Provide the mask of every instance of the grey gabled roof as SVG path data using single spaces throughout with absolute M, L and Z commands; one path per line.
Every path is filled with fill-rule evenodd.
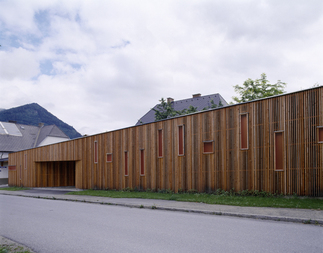
M 212 99 L 214 103 L 218 105 L 221 100 L 223 106 L 228 105 L 226 101 L 224 99 L 220 94 L 216 93 L 216 94 L 207 95 L 203 96 L 189 98 L 187 99 L 179 100 L 171 102 L 171 103 L 173 107 L 176 111 L 181 111 L 184 109 L 188 109 L 190 106 L 197 107 L 197 111 L 201 111 L 205 108 L 211 106 L 211 101 Z M 149 123 L 155 121 L 155 112 L 152 108 L 151 110 L 147 112 L 144 116 L 140 118 L 136 124 L 137 125 Z M 154 109 L 157 109 L 158 104 L 154 106 Z
M 54 125 L 48 126 L 34 126 L 5 122 L 0 122 L 0 151 L 10 152 L 14 152 L 31 148 L 36 147 L 47 137 L 50 136 L 68 138 L 58 127 Z
M 69 138 L 66 134 L 55 125 L 51 125 L 49 126 L 45 126 L 41 127 L 38 138 L 37 139 L 36 148 L 46 137 L 50 136 L 54 137 Z

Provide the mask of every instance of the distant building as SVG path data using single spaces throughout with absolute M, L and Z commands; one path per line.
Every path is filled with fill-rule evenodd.
M 8 157 L 9 153 L 15 152 L 23 150 L 47 145 L 69 140 L 70 138 L 62 131 L 55 125 L 45 126 L 43 124 L 39 124 L 39 126 L 34 126 L 18 124 L 14 122 L 0 122 L 0 184 L 8 184 Z
M 214 94 L 202 96 L 199 92 L 198 94 L 193 94 L 191 98 L 180 100 L 174 101 L 174 99 L 172 98 L 167 98 L 167 102 L 171 104 L 175 111 L 181 111 L 187 109 L 191 106 L 196 107 L 197 111 L 201 111 L 206 108 L 210 108 L 212 105 L 212 103 L 217 105 L 221 104 L 224 106 L 228 105 L 226 101 L 224 99 L 220 94 Z M 140 118 L 136 124 L 137 125 L 139 125 L 154 122 L 155 120 L 155 112 L 152 108 L 151 110 L 147 112 L 144 116 Z M 157 109 L 158 104 L 154 106 L 154 109 Z

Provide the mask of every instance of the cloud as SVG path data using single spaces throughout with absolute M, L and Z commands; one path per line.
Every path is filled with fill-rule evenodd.
M 143 1 L 139 2 L 131 1 L 23 1 L 11 0 L 2 2 L 0 13 L 0 71 L 1 89 L 5 90 L 7 98 L 2 102 L 2 106 L 8 108 L 26 103 L 37 102 L 55 115 L 74 127 L 83 134 L 91 134 L 134 125 L 140 117 L 156 104 L 161 97 L 172 97 L 177 100 L 187 98 L 196 93 L 208 94 L 219 93 L 229 102 L 234 94 L 232 85 L 241 84 L 248 78 L 259 78 L 264 71 L 271 82 L 275 82 L 279 79 L 288 83 L 287 90 L 292 91 L 310 87 L 317 82 L 322 83 L 323 74 L 320 69 L 323 53 L 321 48 L 323 17 L 323 4 L 319 1 L 259 1 L 255 0 L 237 1 Z
M 19 79 L 31 79 L 39 73 L 39 64 L 37 58 L 34 53 L 28 50 L 21 48 L 15 48 L 10 51 L 0 51 L 0 79 L 4 79 L 11 80 L 16 78 Z

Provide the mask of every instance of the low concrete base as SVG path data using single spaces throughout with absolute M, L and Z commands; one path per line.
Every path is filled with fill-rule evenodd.
M 8 184 L 8 178 L 0 178 L 0 185 L 3 185 Z

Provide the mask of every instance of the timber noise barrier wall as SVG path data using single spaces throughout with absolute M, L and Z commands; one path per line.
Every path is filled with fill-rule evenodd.
M 135 188 L 143 190 L 171 189 L 175 192 L 193 190 L 208 192 L 218 189 L 239 191 L 248 189 L 277 193 L 313 196 L 323 196 L 323 88 L 319 87 L 307 90 L 250 102 L 228 106 L 161 121 L 131 127 L 14 153 L 9 155 L 9 185 L 33 187 L 60 186 L 74 185 L 78 188 L 87 189 L 114 189 Z

